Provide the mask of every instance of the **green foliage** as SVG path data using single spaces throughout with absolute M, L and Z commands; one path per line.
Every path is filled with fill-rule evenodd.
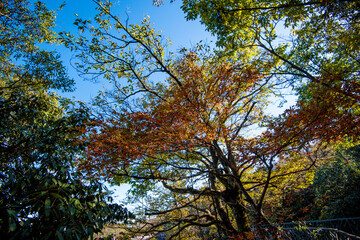
M 299 54 L 309 51 L 311 46 L 316 45 L 327 48 L 332 51 L 351 51 L 358 50 L 356 46 L 359 40 L 356 30 L 359 27 L 358 22 L 360 4 L 356 1 L 339 1 L 335 0 L 327 1 L 287 1 L 283 0 L 277 1 L 267 1 L 255 0 L 249 1 L 215 0 L 210 1 L 204 0 L 188 0 L 183 2 L 182 9 L 186 14 L 187 20 L 193 20 L 197 18 L 206 26 L 207 30 L 215 34 L 218 38 L 217 44 L 229 51 L 235 51 L 240 48 L 245 47 L 256 47 L 258 41 L 263 40 L 273 43 L 277 37 L 287 34 L 292 30 L 295 37 L 294 42 L 304 47 Z M 351 46 L 350 49 L 346 50 L 341 47 L 334 47 L 340 40 L 345 45 Z M 326 40 L 326 45 L 321 44 Z M 282 39 L 283 43 L 287 39 Z M 319 42 L 321 38 L 323 41 Z
M 10 99 L 2 97 L 0 108 L 2 114 L 0 127 L 1 143 L 1 179 L 0 183 L 1 193 L 0 201 L 1 221 L 0 234 L 7 239 L 81 239 L 98 231 L 102 228 L 104 223 L 126 219 L 129 215 L 125 209 L 115 204 L 108 204 L 108 192 L 104 190 L 102 185 L 97 182 L 84 183 L 81 177 L 72 166 L 72 162 L 79 153 L 80 147 L 74 144 L 79 133 L 77 129 L 86 118 L 85 109 L 74 110 L 66 116 L 62 114 L 62 109 L 58 106 L 56 97 L 51 95 L 33 96 L 29 93 L 22 95 L 13 91 Z
M 49 87 L 66 91 L 71 89 L 73 82 L 67 75 L 64 67 L 55 53 L 42 50 L 37 47 L 39 43 L 46 41 L 51 42 L 55 38 L 50 28 L 54 23 L 54 13 L 48 11 L 44 5 L 38 2 L 33 6 L 27 1 L 7 1 L 1 3 L 0 66 L 0 225 L 0 239 L 83 239 L 94 234 L 102 229 L 103 224 L 125 220 L 132 215 L 120 205 L 111 203 L 111 198 L 100 182 L 94 181 L 84 182 L 81 174 L 77 172 L 74 164 L 76 159 L 83 157 L 82 152 L 85 146 L 77 143 L 84 121 L 88 120 L 88 109 L 84 106 L 73 106 L 68 100 L 60 98 L 55 94 L 50 92 Z
M 339 151 L 334 162 L 321 166 L 315 176 L 313 186 L 316 197 L 316 204 L 320 210 L 320 219 L 344 218 L 347 217 L 360 217 L 360 188 L 359 184 L 360 178 L 360 161 L 359 154 L 360 147 L 356 146 L 346 151 Z
M 53 11 L 49 11 L 43 3 L 39 1 L 35 2 L 32 4 L 27 0 L 10 0 L 2 2 L 0 6 L 1 12 L 0 19 L 1 37 L 2 41 L 0 43 L 2 55 L 1 57 L 11 55 L 15 57 L 15 59 L 26 56 L 39 49 L 37 45 L 38 43 L 54 41 L 54 33 L 51 27 L 53 27 L 55 23 L 55 14 Z M 10 51 L 3 52 L 6 49 Z
M 54 52 L 45 51 L 39 48 L 39 43 L 46 42 L 50 43 L 55 41 L 55 33 L 50 29 L 55 23 L 55 13 L 48 10 L 44 4 L 39 1 L 31 5 L 29 1 L 23 0 L 19 1 L 12 0 L 1 3 L 0 28 L 0 75 L 2 80 L 0 86 L 3 91 L 9 88 L 25 87 L 40 88 L 53 88 L 67 91 L 71 90 L 74 81 L 68 77 L 58 55 Z
M 225 55 L 246 51 L 256 51 L 279 60 L 280 64 L 272 68 L 271 74 L 278 83 L 290 82 L 293 86 L 299 86 L 303 83 L 316 82 L 332 91 L 337 92 L 359 101 L 359 93 L 358 93 L 360 65 L 359 45 L 360 41 L 359 34 L 360 26 L 359 22 L 360 12 L 360 5 L 358 1 L 340 1 L 336 0 L 324 1 L 287 1 L 283 0 L 277 1 L 266 1 L 256 0 L 248 1 L 218 0 L 188 0 L 183 2 L 182 8 L 187 18 L 192 20 L 199 18 L 208 30 L 218 37 L 217 44 Z M 249 59 L 249 54 L 244 56 Z
M 316 169 L 313 183 L 304 189 L 293 190 L 286 194 L 281 207 L 286 215 L 283 220 L 287 222 L 292 221 L 315 220 L 342 218 L 360 217 L 360 190 L 359 186 L 360 176 L 360 170 L 359 145 L 345 150 L 343 149 L 333 150 L 332 155 L 325 163 Z

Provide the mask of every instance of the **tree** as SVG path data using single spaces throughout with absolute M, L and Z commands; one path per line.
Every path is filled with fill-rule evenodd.
M 199 45 L 196 50 L 182 50 L 178 58 L 166 54 L 166 43 L 159 33 L 152 28 L 146 18 L 141 25 L 128 25 L 121 22 L 120 17 L 112 15 L 110 3 L 97 2 L 99 13 L 93 21 L 78 19 L 76 23 L 80 30 L 88 33 L 77 38 L 68 33 L 62 33 L 62 40 L 68 47 L 80 51 L 78 69 L 97 79 L 106 79 L 113 83 L 114 89 L 99 95 L 97 103 L 98 111 L 84 140 L 88 143 L 87 156 L 79 165 L 95 178 L 105 178 L 117 183 L 127 182 L 134 186 L 133 192 L 138 196 L 146 196 L 149 191 L 159 188 L 161 203 L 148 210 L 147 214 L 158 216 L 166 215 L 161 223 L 150 226 L 152 231 L 174 230 L 171 238 L 178 236 L 184 229 L 192 227 L 206 228 L 211 226 L 216 227 L 220 237 L 233 236 L 250 238 L 249 218 L 251 217 L 261 237 L 266 238 L 264 223 L 276 239 L 276 230 L 262 211 L 270 189 L 275 188 L 284 178 L 301 173 L 311 168 L 319 159 L 308 151 L 313 148 L 308 136 L 300 135 L 304 128 L 289 128 L 286 123 L 276 128 L 269 124 L 263 111 L 266 106 L 274 84 L 269 76 L 263 76 L 279 61 L 260 55 L 239 63 L 229 59 L 216 59 L 206 47 Z M 260 126 L 270 128 L 254 136 L 250 135 L 251 130 Z
M 314 180 L 313 186 L 315 195 L 316 197 L 315 202 L 318 208 L 321 209 L 319 218 L 322 219 L 342 218 L 357 217 L 360 215 L 359 202 L 360 202 L 359 187 L 357 183 L 359 180 L 359 145 L 345 150 L 341 149 L 337 151 L 332 162 L 325 164 L 317 170 Z
M 50 88 L 54 88 L 65 91 L 71 89 L 73 82 L 67 75 L 58 55 L 38 48 L 38 44 L 44 41 L 50 41 L 54 40 L 54 33 L 50 30 L 54 23 L 54 13 L 47 10 L 43 4 L 38 2 L 33 6 L 27 1 L 6 1 L 0 5 L 1 36 L 0 43 L 0 74 L 1 78 L 0 93 L 0 133 L 1 137 L 0 148 L 0 237 L 6 239 L 80 239 L 85 238 L 101 230 L 103 224 L 127 219 L 130 215 L 124 207 L 108 202 L 112 199 L 99 181 L 84 182 L 82 174 L 75 169 L 74 160 L 82 157 L 83 145 L 79 144 L 78 140 L 81 134 L 80 128 L 88 118 L 86 107 L 75 107 L 69 101 L 51 93 Z
M 55 34 L 52 29 L 55 19 L 55 13 L 48 10 L 44 4 L 37 2 L 32 5 L 27 1 L 8 1 L 5 3 L 1 3 L 0 7 L 1 35 L 0 49 L 1 53 L 0 59 L 1 84 L 3 90 L 27 86 L 35 89 L 46 88 L 60 89 L 64 91 L 70 91 L 73 85 L 73 80 L 66 75 L 65 69 L 62 65 L 56 53 L 47 51 L 40 49 L 38 45 L 44 42 L 55 43 Z
M 75 111 L 71 114 L 63 115 L 63 110 L 56 103 L 57 98 L 50 95 L 35 96 L 28 92 L 25 96 L 12 91 L 11 98 L 2 98 L 1 107 L 2 118 L 1 123 L 1 135 L 4 140 L 1 145 L 1 202 L 0 206 L 1 212 L 1 236 L 7 239 L 46 239 L 61 238 L 72 239 L 83 238 L 101 230 L 104 223 L 125 219 L 130 216 L 127 211 L 117 204 L 107 203 L 111 198 L 109 194 L 99 182 L 93 181 L 85 184 L 82 180 L 83 176 L 75 172 L 72 162 L 81 151 L 81 146 L 77 146 L 76 142 L 79 134 L 78 128 L 86 115 L 80 110 Z

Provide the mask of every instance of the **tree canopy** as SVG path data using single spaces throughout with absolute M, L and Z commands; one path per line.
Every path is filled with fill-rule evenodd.
M 358 214 L 359 197 L 356 182 L 359 178 L 358 147 L 360 129 L 359 114 L 359 2 L 350 0 L 302 1 L 182 0 L 182 8 L 188 20 L 199 19 L 217 39 L 217 49 L 200 43 L 189 49 L 183 48 L 175 53 L 169 52 L 169 42 L 146 18 L 139 24 L 130 24 L 114 13 L 112 1 L 93 0 L 99 13 L 90 20 L 76 18 L 77 36 L 69 32 L 55 33 L 52 29 L 55 23 L 55 12 L 50 11 L 40 1 L 32 4 L 25 0 L 12 0 L 0 4 L 0 136 L 0 235 L 8 239 L 84 239 L 100 231 L 106 223 L 125 221 L 133 215 L 120 205 L 111 203 L 112 198 L 102 183 L 130 184 L 131 204 L 143 200 L 145 204 L 136 214 L 151 217 L 128 231 L 166 234 L 166 238 L 193 239 L 278 239 L 280 231 L 277 224 L 284 221 L 346 217 Z M 57 53 L 43 49 L 40 44 L 57 42 L 77 53 L 75 66 L 81 75 L 106 84 L 112 88 L 100 92 L 91 104 L 76 103 L 55 94 L 52 90 L 71 91 L 74 85 Z M 297 96 L 296 103 L 278 115 L 270 113 L 275 97 L 286 99 L 287 93 Z M 353 212 L 346 211 L 345 205 L 353 207 Z
M 49 11 L 40 1 L 32 5 L 27 1 L 7 1 L 1 3 L 0 22 L 1 33 L 0 46 L 0 74 L 1 78 L 0 93 L 0 133 L 1 137 L 0 152 L 0 236 L 6 239 L 83 239 L 102 229 L 104 223 L 125 220 L 132 215 L 120 205 L 110 203 L 111 199 L 108 192 L 100 182 L 96 181 L 84 182 L 82 174 L 77 171 L 74 160 L 82 157 L 84 146 L 78 140 L 81 134 L 80 128 L 89 117 L 85 106 L 74 106 L 71 102 L 56 95 L 50 89 L 57 89 L 67 91 L 72 89 L 73 81 L 67 74 L 57 54 L 40 48 L 38 43 L 47 42 L 54 42 L 55 34 L 51 29 L 54 24 L 54 12 Z

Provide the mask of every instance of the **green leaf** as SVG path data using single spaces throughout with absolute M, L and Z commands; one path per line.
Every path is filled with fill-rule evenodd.
M 62 235 L 58 230 L 56 233 L 56 234 L 59 240 L 64 240 L 63 236 Z
M 50 213 L 51 206 L 51 202 L 50 199 L 46 199 L 45 202 L 45 208 L 44 209 L 46 218 L 47 217 L 49 217 Z
M 9 229 L 11 232 L 15 231 L 17 227 L 16 224 L 16 223 L 13 218 L 9 218 Z

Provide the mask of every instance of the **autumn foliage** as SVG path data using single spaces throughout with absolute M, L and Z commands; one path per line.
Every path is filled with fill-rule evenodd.
M 246 119 L 239 114 L 257 110 L 265 103 L 259 103 L 254 107 L 256 100 L 260 101 L 265 96 L 258 96 L 259 93 L 265 91 L 259 83 L 263 80 L 256 69 L 247 68 L 238 64 L 232 65 L 228 63 L 200 65 L 200 60 L 193 51 L 178 61 L 175 71 L 180 81 L 178 82 L 170 78 L 161 87 L 160 98 L 146 94 L 140 98 L 139 111 L 132 111 L 128 108 L 124 111 L 113 111 L 111 119 L 103 119 L 90 123 L 97 127 L 89 136 L 89 149 L 88 154 L 91 159 L 82 165 L 89 170 L 94 169 L 103 169 L 99 171 L 94 171 L 93 174 L 101 173 L 109 176 L 122 164 L 128 165 L 133 160 L 165 153 L 170 155 L 178 151 L 200 148 L 209 147 L 213 140 L 237 138 L 241 129 L 235 128 L 242 119 L 244 127 L 257 122 L 261 119 L 261 114 L 257 116 L 253 114 Z
M 344 81 L 341 75 L 327 75 L 315 82 L 311 82 L 300 89 L 300 98 L 296 105 L 288 109 L 278 118 L 269 125 L 272 132 L 270 135 L 276 141 L 280 143 L 286 141 L 290 141 L 296 144 L 304 143 L 312 141 L 335 142 L 341 139 L 349 138 L 356 142 L 359 138 L 360 128 L 360 114 L 359 110 L 360 98 L 360 89 L 359 84 L 354 81 Z

